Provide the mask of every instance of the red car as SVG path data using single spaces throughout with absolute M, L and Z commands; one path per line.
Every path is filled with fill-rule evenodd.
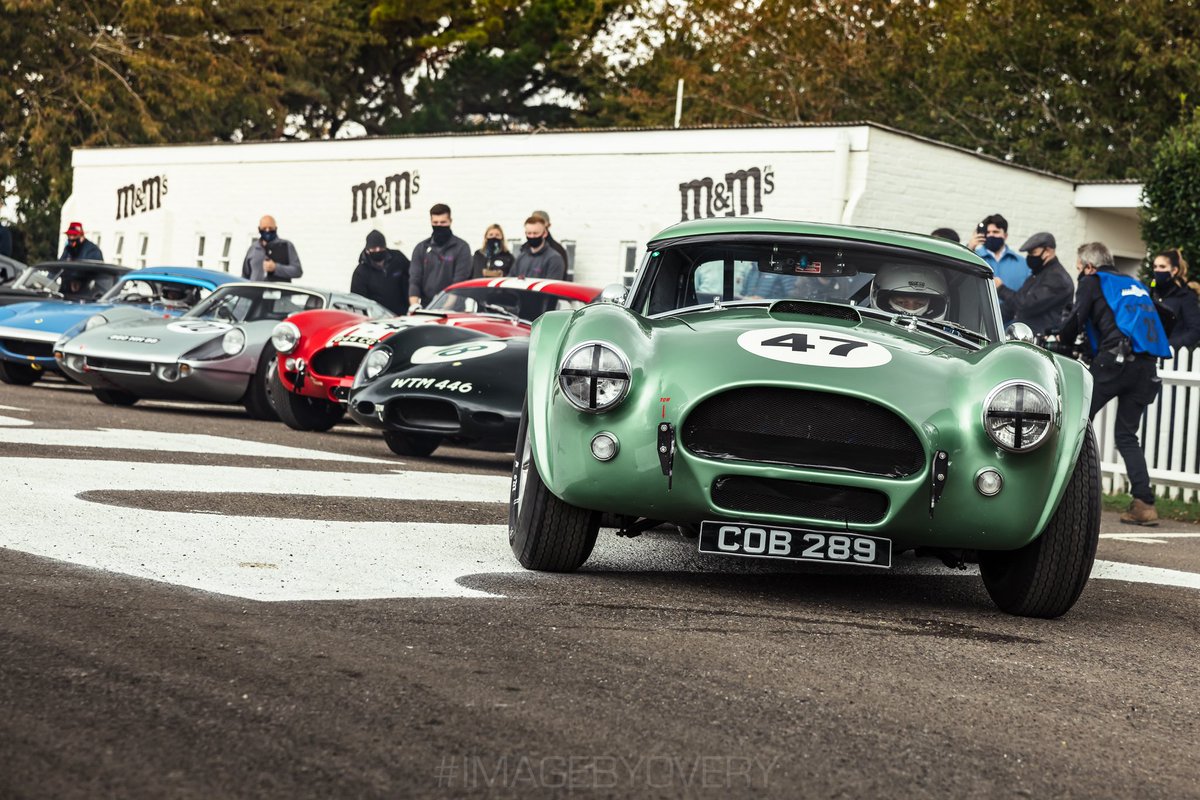
M 577 308 L 594 300 L 602 290 L 565 281 L 512 278 L 478 278 L 454 284 L 435 297 L 427 307 L 405 316 L 364 321 L 361 315 L 330 309 L 299 312 L 276 326 L 271 339 L 277 353 L 276 365 L 269 376 L 271 401 L 282 420 L 293 429 L 311 431 L 329 430 L 346 412 L 346 401 L 359 365 L 372 346 L 398 329 L 427 324 L 463 327 L 498 337 L 529 337 L 532 321 L 546 311 Z

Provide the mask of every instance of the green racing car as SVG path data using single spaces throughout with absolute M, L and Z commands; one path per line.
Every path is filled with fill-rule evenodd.
M 607 291 L 612 302 L 542 315 L 531 332 L 526 408 L 518 436 L 510 505 L 509 542 L 521 565 L 534 570 L 575 571 L 591 554 L 603 516 L 628 537 L 667 523 L 696 538 L 703 553 L 888 569 L 898 554 L 911 550 L 957 565 L 977 560 L 987 592 L 1001 609 L 1014 614 L 1049 618 L 1063 614 L 1076 602 L 1092 570 L 1100 523 L 1099 457 L 1088 417 L 1092 379 L 1080 363 L 1036 347 L 1024 325 L 1003 330 L 991 268 L 956 243 L 889 231 L 758 219 L 720 219 L 677 224 L 654 237 L 629 292 Z

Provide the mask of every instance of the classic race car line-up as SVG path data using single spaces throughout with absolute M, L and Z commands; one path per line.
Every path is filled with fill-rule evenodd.
M 393 453 L 427 457 L 443 442 L 515 452 L 509 515 L 509 544 L 522 565 L 533 570 L 572 571 L 585 564 L 603 524 L 628 537 L 667 524 L 695 538 L 704 553 L 887 569 L 908 549 L 955 564 L 977 560 L 986 589 L 999 608 L 1014 614 L 1053 618 L 1071 609 L 1088 580 L 1100 532 L 1099 457 L 1088 417 L 1092 381 L 1081 363 L 1036 347 L 1022 325 L 1004 332 L 990 267 L 963 247 L 928 237 L 868 229 L 755 219 L 697 220 L 668 228 L 651 241 L 632 286 L 600 290 L 562 281 L 486 277 L 450 286 L 426 308 L 398 319 L 365 297 L 275 282 L 255 283 L 201 269 L 163 267 L 129 271 L 113 266 L 52 263 L 28 267 L 0 296 L 0 380 L 25 385 L 54 370 L 90 387 L 100 401 L 125 406 L 147 398 L 243 403 L 250 415 L 306 431 L 326 431 L 345 416 L 381 432 Z

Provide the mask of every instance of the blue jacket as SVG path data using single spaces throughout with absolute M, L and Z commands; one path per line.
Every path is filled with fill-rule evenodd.
M 102 252 L 96 244 L 85 238 L 81 240 L 76 252 L 73 252 L 69 244 L 65 246 L 60 259 L 67 261 L 85 260 L 100 261 L 105 261 Z
M 991 266 L 996 276 L 1000 278 L 1005 286 L 1014 291 L 1018 291 L 1031 274 L 1024 258 L 1006 245 L 998 259 L 982 245 L 975 252 Z

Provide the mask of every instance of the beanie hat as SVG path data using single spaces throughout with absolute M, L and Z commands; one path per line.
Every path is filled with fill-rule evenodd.
M 387 244 L 385 236 L 379 230 L 373 230 L 366 236 L 366 247 L 369 249 L 375 247 L 387 248 Z

